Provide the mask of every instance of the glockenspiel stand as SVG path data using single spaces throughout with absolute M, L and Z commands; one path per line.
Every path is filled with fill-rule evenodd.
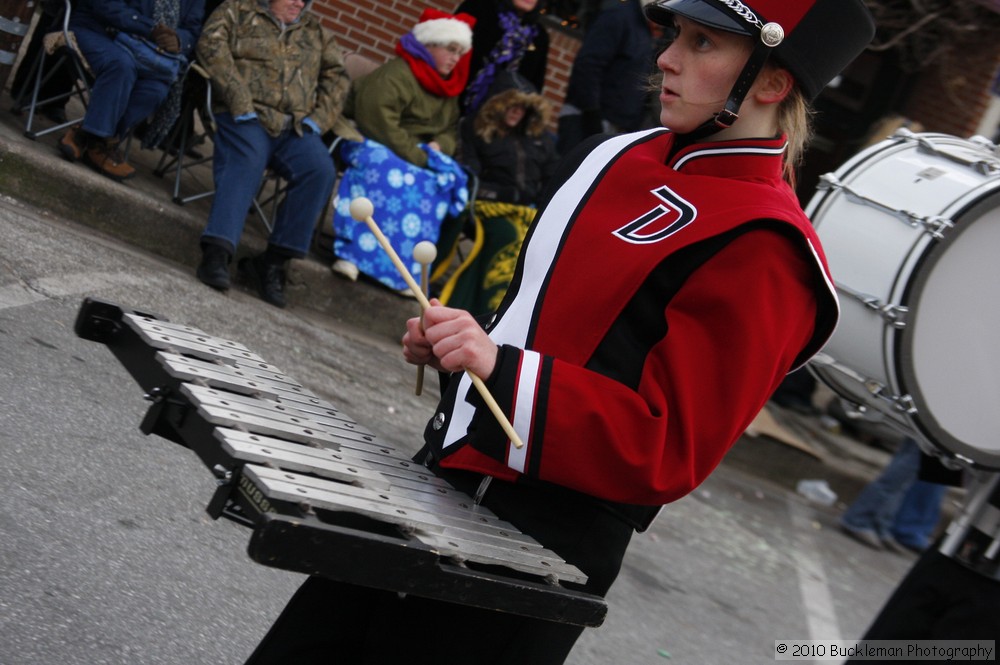
M 253 529 L 247 549 L 252 560 L 269 566 L 354 584 L 575 625 L 600 626 L 608 610 L 603 598 L 564 586 L 585 583 L 586 575 L 422 466 L 401 455 L 330 404 L 238 342 L 218 338 L 190 326 L 174 324 L 159 316 L 90 297 L 83 300 L 75 325 L 77 336 L 106 345 L 144 391 L 151 404 L 139 428 L 147 435 L 154 434 L 191 449 L 217 479 L 218 486 L 206 509 L 213 518 L 225 517 Z

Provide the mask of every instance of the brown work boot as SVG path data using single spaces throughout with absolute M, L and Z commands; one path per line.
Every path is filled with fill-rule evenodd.
M 120 150 L 116 140 L 107 139 L 94 141 L 84 152 L 84 157 L 97 171 L 114 180 L 121 182 L 134 176 L 136 172 L 134 168 L 128 164 Z
M 68 161 L 73 162 L 80 160 L 87 147 L 87 143 L 86 136 L 80 125 L 72 125 L 61 139 L 58 146 L 61 153 Z

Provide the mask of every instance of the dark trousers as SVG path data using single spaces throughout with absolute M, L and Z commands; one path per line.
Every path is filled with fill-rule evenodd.
M 973 571 L 932 548 L 922 555 L 897 588 L 866 633 L 863 640 L 995 640 L 1000 634 L 1000 582 Z M 852 660 L 847 663 L 860 662 Z
M 579 627 L 412 596 L 407 596 L 310 577 L 298 590 L 247 663 L 251 665 L 341 663 L 348 665 L 426 664 L 441 665 L 557 665 L 564 662 L 583 629 Z M 590 578 L 585 586 L 565 586 L 604 596 L 617 575 L 633 529 L 592 500 L 559 488 L 515 485 L 493 481 L 482 504 L 584 571 Z M 473 494 L 480 475 L 446 474 L 454 486 Z
M 236 122 L 230 113 L 218 113 L 215 117 L 217 127 L 214 139 L 213 173 L 216 190 L 202 240 L 223 246 L 230 254 L 234 254 L 242 235 L 246 217 L 266 170 L 269 165 L 288 183 L 284 200 L 280 206 L 268 243 L 292 258 L 303 258 L 308 251 L 314 228 L 333 188 L 336 176 L 334 163 L 321 137 L 310 132 L 300 136 L 289 128 L 276 137 L 271 136 L 258 121 Z

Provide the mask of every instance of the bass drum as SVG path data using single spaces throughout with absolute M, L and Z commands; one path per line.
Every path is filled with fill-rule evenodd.
M 1000 469 L 1000 164 L 1000 149 L 985 139 L 966 140 L 948 135 L 903 131 L 859 153 L 834 173 L 824 176 L 806 210 L 821 239 L 841 301 L 841 321 L 834 335 L 809 365 L 813 373 L 839 395 L 859 406 L 877 410 L 921 443 L 924 450 L 969 466 Z

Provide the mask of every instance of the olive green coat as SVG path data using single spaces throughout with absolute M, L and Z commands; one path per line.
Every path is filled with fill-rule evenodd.
M 198 61 L 209 74 L 213 92 L 213 107 L 236 116 L 254 112 L 269 135 L 276 136 L 291 122 L 296 133 L 302 134 L 302 120 L 308 116 L 324 131 L 336 128 L 350 86 L 340 49 L 329 31 L 323 29 L 318 18 L 309 12 L 309 2 L 296 23 L 283 26 L 269 13 L 266 0 L 226 0 L 207 19 L 196 47 Z
M 460 112 L 458 97 L 441 97 L 430 93 L 422 88 L 405 60 L 396 57 L 353 83 L 345 108 L 345 114 L 354 119 L 358 129 L 364 136 L 385 145 L 402 158 L 420 167 L 426 167 L 427 153 L 418 144 L 436 141 L 444 154 L 454 155 L 457 145 L 458 124 Z

